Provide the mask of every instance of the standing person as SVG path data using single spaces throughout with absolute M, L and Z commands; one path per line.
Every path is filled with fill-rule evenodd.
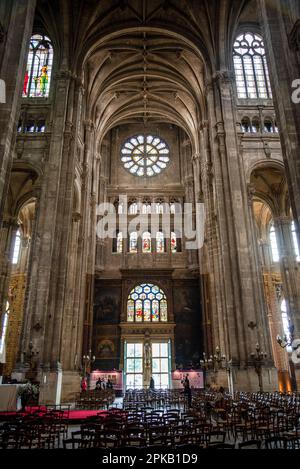
M 186 377 L 184 381 L 184 393 L 187 400 L 189 410 L 192 406 L 192 394 L 189 379 L 187 374 Z
M 102 382 L 100 376 L 96 382 L 96 386 L 95 389 L 97 390 L 101 390 L 102 386 Z
M 113 389 L 113 384 L 109 378 L 106 385 L 107 390 L 108 389 Z
M 152 391 L 154 391 L 155 387 L 155 383 L 153 378 L 152 376 L 150 380 L 149 389 Z
M 224 395 L 225 389 L 222 387 L 220 387 L 218 392 L 217 393 L 215 397 L 215 407 L 219 409 L 223 409 L 225 404 L 225 400 Z
M 81 381 L 81 392 L 85 393 L 87 390 L 87 378 L 85 377 L 83 377 Z

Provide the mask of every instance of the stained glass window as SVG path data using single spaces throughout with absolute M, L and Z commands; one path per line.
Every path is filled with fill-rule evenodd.
M 129 171 L 132 174 L 141 177 L 152 177 L 161 173 L 167 166 L 170 160 L 169 156 L 170 151 L 165 141 L 158 137 L 150 135 L 140 135 L 132 137 L 125 142 L 121 150 L 121 160 L 125 169 Z
M 156 249 L 157 253 L 164 253 L 165 251 L 165 245 L 164 236 L 163 232 L 158 232 L 156 238 Z
M 130 235 L 130 244 L 129 249 L 130 253 L 137 253 L 138 249 L 138 241 L 137 232 L 132 232 Z
M 124 204 L 119 202 L 117 206 L 117 210 L 118 214 L 124 214 Z
M 293 241 L 294 245 L 294 249 L 296 257 L 297 262 L 300 262 L 300 254 L 298 242 L 296 230 L 296 227 L 295 222 L 292 222 L 291 228 L 292 232 Z
M 135 202 L 134 202 L 130 205 L 129 209 L 129 213 L 130 215 L 134 215 L 137 214 L 138 210 L 138 204 Z
M 31 38 L 26 70 L 24 79 L 23 90 L 23 97 L 48 97 L 50 88 L 53 60 L 53 48 L 50 39 L 45 36 L 36 34 Z
M 290 322 L 287 309 L 287 303 L 285 299 L 283 298 L 281 302 L 280 309 L 281 307 L 282 321 L 283 331 L 286 338 L 289 343 L 291 341 L 291 337 Z M 291 351 L 291 347 L 288 347 L 288 351 Z
M 122 253 L 123 251 L 123 236 L 122 232 L 119 232 L 117 236 L 117 253 Z
M 143 284 L 134 288 L 130 293 L 128 297 L 127 308 L 127 318 L 128 322 L 168 322 L 168 317 L 167 300 L 165 294 L 159 287 L 152 284 Z
M 20 230 L 18 230 L 16 234 L 15 242 L 14 247 L 13 255 L 12 260 L 12 264 L 16 265 L 19 261 L 20 252 L 21 244 L 21 237 Z
M 157 204 L 156 202 L 156 213 L 159 214 L 164 214 L 165 206 L 166 205 L 162 202 L 158 202 Z
M 151 253 L 151 236 L 150 232 L 145 232 L 143 235 L 142 240 L 143 246 L 142 244 L 142 249 L 143 253 Z
M 136 300 L 135 307 L 135 318 L 136 322 L 142 322 L 143 320 L 143 301 L 139 300 Z
M 7 331 L 9 316 L 9 308 L 10 310 L 9 302 L 6 302 L 6 309 L 4 315 L 2 326 L 2 329 L 0 323 L 0 330 L 1 334 L 0 341 L 0 355 L 3 355 L 3 353 L 5 349 L 5 342 Z
M 162 299 L 160 305 L 160 311 L 161 319 L 163 322 L 167 321 L 167 304 L 166 300 Z
M 276 233 L 274 224 L 272 223 L 270 227 L 270 238 L 271 250 L 272 254 L 273 262 L 279 262 L 279 253 L 277 241 L 276 237 Z
M 134 321 L 134 317 L 135 305 L 133 300 L 128 300 L 127 309 L 127 318 L 128 322 L 132 322 Z
M 172 253 L 176 253 L 177 251 L 177 237 L 175 232 L 172 232 L 171 235 L 171 251 Z
M 252 99 L 272 99 L 272 94 L 265 51 L 264 42 L 261 36 L 251 33 L 245 33 L 238 36 L 234 44 L 234 51 L 233 58 L 237 90 L 238 98 L 245 99 L 249 98 Z

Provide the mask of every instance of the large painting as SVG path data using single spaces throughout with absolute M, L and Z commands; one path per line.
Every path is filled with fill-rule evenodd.
M 110 370 L 119 368 L 120 354 L 120 331 L 119 327 L 121 303 L 121 287 L 118 285 L 110 285 L 105 282 L 96 281 L 95 290 L 94 310 L 93 333 L 93 348 L 96 358 L 93 368 L 100 370 Z
M 174 315 L 176 324 L 175 333 L 175 359 L 177 368 L 183 368 L 198 367 L 203 352 L 202 329 L 202 319 L 200 295 L 198 284 L 189 284 L 187 281 L 186 284 L 182 284 L 174 287 Z
M 121 294 L 121 289 L 117 287 L 105 286 L 101 286 L 101 284 L 97 284 L 95 291 L 94 312 L 94 320 L 97 324 L 101 323 L 108 324 L 115 324 L 120 322 L 120 316 Z

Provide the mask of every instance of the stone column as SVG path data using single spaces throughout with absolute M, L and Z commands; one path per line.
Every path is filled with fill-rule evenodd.
M 262 311 L 262 324 L 265 331 L 265 338 L 266 342 L 263 350 L 269 355 L 268 359 L 275 360 L 274 347 L 274 339 L 277 337 L 272 334 L 273 330 L 270 326 L 270 318 L 264 294 L 264 288 L 262 274 L 262 267 L 259 254 L 259 248 L 257 240 L 257 236 L 254 210 L 254 202 L 253 200 L 255 192 L 255 188 L 250 184 L 247 186 L 248 196 L 249 228 L 250 233 L 252 238 L 250 247 L 251 251 L 252 268 L 255 273 L 252 277 L 253 288 L 256 293 L 255 298 L 257 311 Z M 243 133 L 237 130 L 238 135 L 241 143 L 240 148 L 240 154 L 242 154 L 242 143 Z
M 300 103 L 291 97 L 296 89 L 292 86 L 294 81 L 300 78 L 299 72 L 300 60 L 300 24 L 299 17 L 300 13 L 299 2 L 293 2 L 285 0 L 258 0 L 260 20 L 264 36 L 268 63 L 275 107 L 278 121 L 283 154 L 289 186 L 290 196 L 295 219 L 298 227 L 298 239 L 299 237 L 300 211 L 300 161 L 299 157 L 300 139 Z
M 268 317 L 271 336 L 275 365 L 278 371 L 279 383 L 279 388 L 282 392 L 291 390 L 291 382 L 289 372 L 289 367 L 288 356 L 285 350 L 281 348 L 277 342 L 276 338 L 278 334 L 282 336 L 283 334 L 282 318 L 279 305 L 279 301 L 276 290 L 276 284 L 275 282 L 276 276 L 266 269 L 263 275 L 265 292 L 266 302 L 268 310 Z
M 25 317 L 23 327 L 21 350 L 28 350 L 29 341 L 39 353 L 37 362 L 41 387 L 40 399 L 42 403 L 58 403 L 61 395 L 62 377 L 62 370 L 61 365 L 66 357 L 66 363 L 71 362 L 65 355 L 66 351 L 67 335 L 63 339 L 64 324 L 68 317 L 68 308 L 74 300 L 73 292 L 68 287 L 68 276 L 74 274 L 68 271 L 71 244 L 73 203 L 74 199 L 75 166 L 77 155 L 77 149 L 75 141 L 79 126 L 80 105 L 81 95 L 76 92 L 77 83 L 68 71 L 63 70 L 56 74 L 54 84 L 55 88 L 53 108 L 53 123 L 48 157 L 46 162 L 36 222 L 35 236 L 32 249 L 31 268 L 25 310 Z M 80 281 L 76 289 L 82 288 Z
M 288 217 L 282 216 L 284 217 L 274 217 L 274 222 L 280 259 L 280 266 L 282 278 L 284 294 L 287 302 L 288 313 L 295 328 L 295 338 L 300 339 L 300 313 L 299 276 L 299 270 L 294 247 L 291 228 L 292 220 Z
M 224 317 L 224 310 L 222 292 L 218 286 L 220 279 L 220 253 L 218 240 L 217 223 L 214 192 L 214 173 L 211 160 L 210 141 L 209 142 L 210 133 L 207 120 L 201 124 L 199 139 L 200 140 L 201 158 L 200 172 L 201 188 L 201 192 L 200 196 L 201 200 L 205 205 L 205 214 L 206 218 L 204 247 L 200 253 L 199 260 L 199 266 L 201 278 L 201 287 L 203 303 L 203 318 L 205 349 L 207 356 L 213 355 L 218 345 L 224 354 L 229 353 L 228 346 L 228 327 Z M 207 87 L 206 92 L 208 103 L 212 103 L 213 97 L 213 92 L 212 87 Z
M 17 123 L 20 107 L 25 69 L 33 23 L 36 0 L 2 0 L 0 11 L 0 27 L 1 31 L 0 40 L 0 79 L 4 81 L 6 86 L 6 103 L 0 103 L 0 229 L 6 231 L 5 224 L 3 217 L 4 208 L 8 192 L 13 156 L 13 152 L 17 130 Z M 10 244 L 10 240 L 6 239 L 6 235 L 4 232 L 1 238 L 7 240 L 8 244 L 1 243 L 0 260 L 1 258 L 0 267 L 1 272 L 0 283 L 0 311 L 4 310 L 8 290 L 9 274 L 9 264 L 10 260 L 7 256 Z
M 6 310 L 6 303 L 8 299 L 9 291 L 9 284 L 12 268 L 12 260 L 16 236 L 19 226 L 17 222 L 17 219 L 13 217 L 5 216 L 5 218 L 2 222 L 2 228 L 0 231 L 0 252 L 3 254 L 0 258 L 0 286 L 2 293 L 2 297 L 0 311 L 0 335 L 1 337 L 2 328 L 3 316 Z
M 1 220 L 7 192 L 12 161 L 12 152 L 14 145 L 16 135 L 19 112 L 22 93 L 26 62 L 29 48 L 29 43 L 32 32 L 36 0 L 2 0 L 0 14 L 4 15 L 0 19 L 3 30 L 0 40 L 0 79 L 4 80 L 6 87 L 6 104 L 0 104 L 0 180 Z
M 268 329 L 266 312 L 256 293 L 262 289 L 262 278 L 257 266 L 252 230 L 251 215 L 249 210 L 247 188 L 239 138 L 236 129 L 236 120 L 234 105 L 234 98 L 231 75 L 226 70 L 216 74 L 212 83 L 212 90 L 208 97 L 208 116 L 210 128 L 214 131 L 210 135 L 212 167 L 214 174 L 214 194 L 215 212 L 218 232 L 220 275 L 218 283 L 223 299 L 222 321 L 219 320 L 220 328 L 224 327 L 227 334 L 228 354 L 233 361 L 234 371 L 235 387 L 239 389 L 251 389 L 256 390 L 258 386 L 258 380 L 250 357 L 258 342 L 260 346 L 268 355 L 267 368 L 263 373 L 268 390 L 275 390 L 277 386 L 277 374 L 275 369 L 271 350 L 270 337 Z M 252 322 L 258 326 L 252 331 L 248 326 Z
M 292 220 L 288 217 L 284 216 L 282 217 L 275 217 L 274 222 L 280 258 L 280 267 L 283 286 L 283 290 L 286 301 L 288 317 L 289 317 L 294 328 L 294 339 L 300 339 L 300 307 L 299 284 L 300 279 L 299 268 L 296 258 L 291 229 Z M 297 388 L 298 390 L 300 387 L 300 366 L 296 364 L 294 365 Z

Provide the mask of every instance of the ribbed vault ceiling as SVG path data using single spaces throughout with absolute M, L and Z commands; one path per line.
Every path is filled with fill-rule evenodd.
M 88 116 L 95 124 L 101 137 L 114 126 L 135 120 L 167 122 L 174 123 L 183 128 L 191 138 L 195 151 L 197 151 L 197 131 L 205 114 L 204 77 L 213 75 L 216 71 L 228 68 L 232 42 L 240 16 L 244 14 L 246 6 L 254 0 L 100 0 L 38 0 L 36 28 L 44 28 L 52 39 L 59 58 L 60 67 L 69 69 L 79 77 L 83 76 L 86 93 Z
M 96 124 L 97 128 L 101 134 L 105 134 L 108 130 L 118 124 L 138 119 L 145 121 L 153 120 L 174 123 L 185 129 L 191 138 L 196 135 L 199 124 L 203 117 L 202 113 L 204 108 L 204 67 L 201 58 L 178 41 L 172 40 L 168 34 L 160 34 L 141 32 L 132 32 L 125 37 L 121 36 L 114 38 L 91 54 L 85 64 L 85 80 L 87 84 L 90 117 Z

